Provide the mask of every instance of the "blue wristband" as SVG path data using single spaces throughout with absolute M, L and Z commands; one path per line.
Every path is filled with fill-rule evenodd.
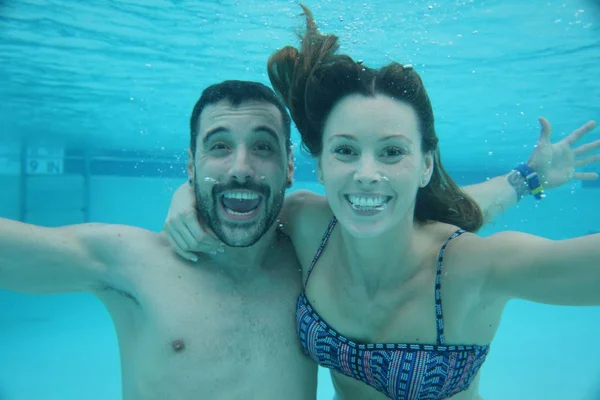
M 519 172 L 526 181 L 530 190 L 530 193 L 534 195 L 537 199 L 541 199 L 545 197 L 544 189 L 538 175 L 535 171 L 525 164 L 521 164 L 514 168 L 514 169 Z

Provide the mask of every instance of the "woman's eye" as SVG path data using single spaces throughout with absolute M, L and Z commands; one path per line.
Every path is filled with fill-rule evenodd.
M 353 155 L 356 153 L 348 146 L 339 146 L 334 149 L 334 153 L 346 156 Z
M 383 151 L 383 156 L 388 157 L 397 157 L 401 156 L 405 154 L 405 152 L 403 149 L 397 148 L 388 148 Z

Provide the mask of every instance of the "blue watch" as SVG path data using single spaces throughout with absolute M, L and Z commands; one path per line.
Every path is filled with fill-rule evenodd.
M 535 196 L 536 199 L 541 199 L 545 197 L 544 189 L 542 184 L 537 173 L 531 168 L 525 164 L 521 164 L 514 168 L 514 169 L 520 173 L 522 177 L 526 180 L 531 194 Z

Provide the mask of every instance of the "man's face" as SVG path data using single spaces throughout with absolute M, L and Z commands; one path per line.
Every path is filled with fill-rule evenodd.
M 282 207 L 286 187 L 293 174 L 293 162 L 292 155 L 287 153 L 285 132 L 280 111 L 273 105 L 267 102 L 244 102 L 235 108 L 225 100 L 206 107 L 200 116 L 199 121 L 196 152 L 190 173 L 193 177 L 199 216 L 204 220 L 209 228 L 228 246 L 245 247 L 255 244 L 271 227 L 276 220 Z

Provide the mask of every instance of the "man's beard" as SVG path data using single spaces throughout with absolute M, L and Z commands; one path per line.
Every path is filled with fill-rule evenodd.
M 234 247 L 249 247 L 258 242 L 266 232 L 270 229 L 277 219 L 282 207 L 286 189 L 285 182 L 280 189 L 273 192 L 269 186 L 252 181 L 241 183 L 233 181 L 226 184 L 216 183 L 210 193 L 203 193 L 197 181 L 195 185 L 197 209 L 199 217 L 216 235 L 226 245 Z M 246 190 L 257 193 L 262 196 L 256 221 L 249 223 L 224 220 L 220 215 L 218 209 L 222 207 L 222 197 L 223 193 L 230 190 Z

